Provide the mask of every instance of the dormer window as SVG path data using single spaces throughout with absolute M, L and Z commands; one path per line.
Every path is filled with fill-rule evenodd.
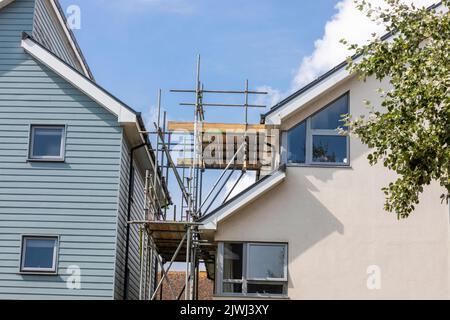
M 294 127 L 287 132 L 287 163 L 306 164 L 349 165 L 348 136 L 343 136 L 338 133 L 338 129 L 343 128 L 342 115 L 349 114 L 349 94 L 346 93 L 316 113 Z

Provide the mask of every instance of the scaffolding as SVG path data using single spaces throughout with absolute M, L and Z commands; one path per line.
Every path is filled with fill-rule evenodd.
M 154 124 L 154 131 L 140 132 L 155 136 L 156 142 L 154 167 L 146 172 L 145 187 L 145 207 L 142 221 L 127 221 L 131 225 L 139 227 L 140 241 L 140 286 L 139 299 L 157 299 L 159 291 L 162 300 L 162 285 L 168 284 L 173 299 L 197 300 L 198 296 L 198 277 L 201 261 L 205 264 L 209 277 L 214 278 L 215 244 L 203 238 L 198 220 L 208 213 L 235 171 L 242 171 L 225 197 L 223 203 L 228 200 L 246 172 L 250 170 L 256 171 L 258 176 L 262 167 L 257 161 L 249 161 L 252 155 L 249 145 L 249 139 L 260 139 L 264 145 L 270 137 L 264 136 L 266 125 L 248 124 L 248 113 L 250 108 L 265 108 L 265 105 L 249 104 L 251 95 L 266 95 L 267 92 L 253 91 L 249 90 L 249 81 L 245 81 L 245 90 L 206 90 L 200 78 L 201 66 L 200 56 L 198 56 L 195 89 L 170 89 L 172 93 L 194 94 L 196 102 L 181 102 L 180 106 L 194 108 L 193 122 L 167 122 L 167 112 L 163 112 L 161 125 L 161 89 L 158 93 L 157 120 Z M 244 122 L 240 124 L 206 123 L 205 118 L 205 107 L 244 108 Z M 227 130 L 232 130 L 239 138 L 231 142 L 224 140 L 216 151 L 229 156 L 220 157 L 220 163 L 212 163 L 204 155 L 205 149 L 209 143 L 208 132 L 214 132 L 224 136 Z M 175 183 L 173 188 L 180 192 L 180 205 L 161 203 L 161 196 L 157 179 L 158 175 L 169 186 L 169 176 L 173 176 Z M 185 282 L 181 292 L 176 292 L 170 280 L 169 273 L 173 264 L 179 262 L 185 263 Z M 219 103 L 204 103 L 205 95 L 243 95 L 243 104 Z M 220 169 L 221 173 L 204 198 L 203 190 L 203 174 L 210 169 Z M 181 147 L 179 143 L 173 143 L 172 138 L 179 131 L 183 132 L 182 152 L 183 156 L 175 162 L 172 156 L 173 146 Z M 160 273 L 159 279 L 153 275 Z

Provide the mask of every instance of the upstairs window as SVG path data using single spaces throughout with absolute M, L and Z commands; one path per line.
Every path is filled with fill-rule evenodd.
M 31 127 L 29 153 L 29 159 L 33 160 L 54 161 L 64 161 L 65 137 L 65 126 L 44 126 L 32 125 Z
M 57 269 L 56 267 L 57 259 L 58 237 L 54 236 L 22 236 L 22 242 L 21 265 L 20 272 L 35 272 L 56 273 Z
M 349 165 L 348 136 L 343 136 L 338 133 L 338 128 L 345 128 L 341 117 L 349 113 L 349 95 L 347 93 L 337 99 L 287 132 L 287 163 L 312 164 Z
M 288 161 L 291 163 L 306 163 L 306 122 L 302 122 L 289 131 L 288 136 Z
M 259 296 L 283 295 L 287 294 L 287 244 L 265 243 L 223 243 L 218 246 L 221 253 L 219 260 L 220 269 L 219 276 L 219 293 L 227 295 Z

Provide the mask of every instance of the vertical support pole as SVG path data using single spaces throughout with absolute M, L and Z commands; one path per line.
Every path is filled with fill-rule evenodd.
M 154 251 L 154 254 L 157 259 L 157 260 L 155 263 L 155 271 L 153 280 L 155 285 L 152 291 L 152 293 L 150 297 L 150 300 L 154 300 L 155 296 L 156 298 L 158 288 L 157 287 L 158 281 L 159 263 L 158 265 L 159 260 L 157 254 L 158 256 L 158 253 L 155 248 L 156 247 L 152 246 L 152 250 Z
M 203 176 L 204 170 L 203 168 L 200 172 L 200 176 L 199 189 L 199 193 L 198 204 L 202 205 L 202 201 L 203 185 Z M 200 218 L 202 215 L 202 213 L 200 209 L 198 212 Z
M 165 143 L 166 127 L 166 121 L 167 113 L 165 110 L 163 113 L 163 128 L 162 137 L 162 141 L 163 147 Z M 165 152 L 161 152 L 161 171 L 163 170 L 164 166 L 165 157 Z M 166 220 L 167 210 L 167 203 L 165 199 L 164 200 L 164 220 Z M 169 147 L 170 149 L 170 145 L 169 143 Z
M 248 78 L 245 83 L 245 121 L 244 142 L 244 156 L 243 167 L 243 171 L 246 171 L 248 164 L 248 158 L 247 156 L 249 151 L 248 144 L 249 143 L 247 134 L 248 128 L 248 115 L 249 95 L 249 83 Z
M 144 221 L 149 218 L 148 211 L 149 213 L 149 208 L 148 204 L 149 198 L 148 199 L 149 183 L 149 178 L 148 180 L 149 174 L 149 170 L 146 170 L 145 172 L 145 176 L 144 195 L 144 208 L 143 219 Z
M 140 242 L 140 271 L 139 290 L 139 300 L 143 300 L 143 298 L 144 290 L 143 292 L 144 286 L 143 282 L 144 280 L 144 270 L 145 260 L 144 256 L 145 254 L 144 247 L 145 249 L 144 242 L 145 234 L 143 233 L 143 229 L 142 225 L 139 226 Z
M 166 181 L 165 179 L 166 185 L 166 187 L 169 188 L 169 169 L 170 163 L 169 165 L 169 161 L 167 158 L 166 171 L 165 175 Z M 168 133 L 168 143 L 169 153 L 171 149 L 171 135 L 172 134 Z M 173 220 L 176 221 L 176 219 Z
M 165 142 L 166 128 L 166 121 L 167 113 L 165 110 L 163 113 L 162 136 L 162 142 L 163 146 Z M 161 152 L 161 164 L 163 167 L 164 163 L 164 159 L 165 153 L 163 152 Z
M 180 216 L 180 221 L 183 221 L 184 201 L 184 197 L 181 197 Z M 186 136 L 183 136 L 183 157 L 185 160 L 186 154 Z M 186 170 L 184 166 L 183 165 L 182 172 L 182 182 L 184 185 L 186 178 Z M 185 204 L 188 205 L 188 203 Z
M 199 299 L 199 274 L 200 270 L 199 266 L 200 260 L 198 255 L 198 251 L 197 250 L 196 262 L 195 279 L 195 295 L 194 299 L 197 300 Z
M 165 283 L 161 282 L 160 289 L 160 300 L 163 300 L 163 288 L 164 284 Z M 162 279 L 164 275 L 164 272 L 162 268 L 161 267 L 160 279 Z
M 186 232 L 187 232 L 187 236 L 186 255 L 186 263 L 185 282 L 185 300 L 189 300 L 190 294 L 190 285 L 189 281 L 190 275 L 190 257 L 191 237 L 191 229 L 188 225 Z
M 189 178 L 190 192 L 190 197 L 188 206 L 190 216 L 196 215 L 197 205 L 193 200 L 193 197 L 195 197 L 193 190 L 193 184 L 197 182 L 195 180 L 196 170 L 196 166 L 200 165 L 199 160 L 200 155 L 198 150 L 199 146 L 199 122 L 203 109 L 201 98 L 201 93 L 200 72 L 201 58 L 198 54 L 197 66 L 196 85 L 196 98 L 194 118 L 194 144 L 193 148 L 194 150 L 193 161 L 191 167 Z
M 246 131 L 248 128 L 248 114 L 249 96 L 249 83 L 248 78 L 245 83 L 245 123 Z
M 148 264 L 150 269 L 148 273 L 147 286 L 147 290 L 148 293 L 147 296 L 149 300 L 152 294 L 153 280 L 153 260 L 154 262 L 153 254 L 153 250 L 150 244 L 150 235 L 148 235 L 147 238 L 147 249 L 149 253 L 149 262 Z
M 196 230 L 197 228 L 192 227 L 192 232 L 191 230 L 193 240 L 191 254 L 191 261 L 190 280 L 191 278 L 190 285 L 191 285 L 190 290 L 190 300 L 195 300 L 197 284 L 196 279 L 197 281 L 196 271 L 197 273 L 197 234 Z
M 157 128 L 156 147 L 155 156 L 154 173 L 153 192 L 156 202 L 156 200 L 158 196 L 157 191 L 158 189 L 156 188 L 157 184 L 158 169 L 159 143 L 160 137 L 159 133 L 160 129 L 160 122 L 161 102 L 161 89 L 158 90 L 157 115 Z M 155 212 L 155 216 L 159 214 L 159 212 Z M 158 210 L 161 208 L 157 208 Z

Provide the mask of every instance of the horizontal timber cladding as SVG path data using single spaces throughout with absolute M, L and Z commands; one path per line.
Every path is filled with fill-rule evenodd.
M 130 158 L 130 147 L 124 138 L 122 149 L 120 183 L 119 208 L 117 242 L 117 255 L 115 279 L 115 299 L 123 300 L 124 296 L 125 260 L 126 241 L 127 213 L 129 180 Z M 127 299 L 139 299 L 140 266 L 140 238 L 138 225 L 130 225 L 129 251 L 128 262 L 129 273 Z M 134 187 L 131 209 L 130 220 L 143 220 L 144 208 L 144 181 L 145 173 L 139 167 L 134 160 Z
M 112 299 L 114 295 L 114 282 L 116 254 L 118 202 L 123 132 L 116 118 L 95 102 L 24 52 L 20 45 L 22 32 L 32 33 L 34 0 L 17 0 L 0 11 L 0 299 Z M 21 236 L 25 234 L 59 235 L 58 275 L 19 275 Z M 46 125 L 66 125 L 65 162 L 27 162 L 30 126 L 31 124 Z M 69 290 L 66 285 L 68 266 L 77 265 L 81 270 L 81 290 Z M 62 56 L 68 53 L 59 52 Z
M 67 63 L 82 73 L 82 68 L 78 61 L 74 52 L 67 40 L 64 34 L 64 31 L 60 25 L 55 14 L 50 6 L 51 6 L 48 0 L 36 0 L 36 8 L 34 20 L 33 37 L 39 42 Z

